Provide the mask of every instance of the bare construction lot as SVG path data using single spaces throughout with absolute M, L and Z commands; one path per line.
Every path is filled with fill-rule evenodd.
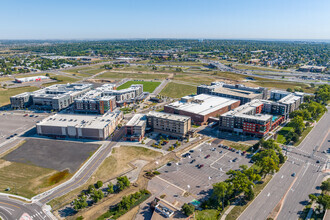
M 171 163 L 159 169 L 161 173 L 160 178 L 165 181 L 177 186 L 182 189 L 193 194 L 197 195 L 198 198 L 202 198 L 212 187 L 212 184 L 227 179 L 226 171 L 238 169 L 240 165 L 245 164 L 249 166 L 251 165 L 248 158 L 237 151 L 233 152 L 227 149 L 221 148 L 215 143 L 204 143 L 190 152 L 177 163 Z
M 57 140 L 45 139 L 26 139 L 25 143 L 23 143 L 20 147 L 6 155 L 3 159 L 8 161 L 15 162 L 24 163 L 37 166 L 51 169 L 60 171 L 68 169 L 71 174 L 77 171 L 83 162 L 96 151 L 99 146 L 98 144 L 85 143 L 81 142 L 74 142 Z

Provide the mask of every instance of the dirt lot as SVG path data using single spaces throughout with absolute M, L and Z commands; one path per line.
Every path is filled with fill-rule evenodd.
M 52 185 L 48 183 L 48 178 L 57 173 L 57 171 L 50 169 L 35 166 L 21 163 L 7 161 L 0 159 L 0 192 L 5 192 L 20 195 L 25 197 L 30 198 L 37 194 L 45 191 L 49 189 Z M 59 183 L 64 181 L 64 180 L 59 182 Z M 11 189 L 7 191 L 6 189 Z M 67 176 L 68 179 L 70 176 Z
M 99 145 L 95 144 L 54 140 L 46 139 L 26 139 L 25 143 L 24 143 L 18 148 L 6 155 L 3 159 L 8 161 L 28 164 L 59 171 L 69 169 L 70 173 L 73 173 L 78 170 L 78 169 L 84 161 L 96 151 Z

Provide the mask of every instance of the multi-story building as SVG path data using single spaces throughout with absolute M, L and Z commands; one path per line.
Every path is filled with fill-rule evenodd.
M 92 84 L 81 84 L 75 83 L 73 84 L 58 84 L 54 85 L 32 92 L 28 93 L 24 93 L 14 96 L 10 98 L 12 108 L 23 108 L 28 107 L 32 105 L 36 108 L 47 109 L 60 110 L 65 108 L 72 104 L 74 99 L 78 98 L 82 96 L 92 88 Z
M 89 113 L 103 114 L 107 112 L 108 111 L 113 111 L 116 107 L 116 100 L 115 96 L 110 96 L 104 95 L 103 91 L 101 90 L 96 89 L 88 92 L 82 97 L 79 98 L 74 100 L 74 109 L 76 112 Z
M 182 138 L 186 136 L 191 128 L 191 118 L 187 116 L 183 116 L 179 115 L 152 111 L 147 114 L 147 126 L 151 128 L 154 132 L 158 132 L 162 134 L 168 135 L 174 137 L 178 137 Z
M 286 111 L 286 106 L 274 102 L 263 100 L 254 100 L 250 102 L 220 116 L 219 127 L 220 131 L 227 131 L 234 132 L 239 134 L 250 135 L 258 137 L 262 137 L 272 130 L 285 121 L 285 116 L 281 113 Z
M 122 138 L 126 141 L 140 141 L 144 138 L 147 121 L 147 119 L 146 115 L 142 114 L 135 114 L 131 119 L 125 126 L 125 136 Z
M 109 137 L 123 118 L 123 113 L 120 111 L 116 111 L 112 112 L 109 112 L 101 116 L 80 115 L 64 114 L 58 114 L 48 117 L 37 123 L 36 128 L 39 135 L 49 136 L 63 138 L 67 137 L 79 139 L 80 138 L 103 140 Z
M 191 117 L 192 122 L 197 125 L 203 125 L 207 124 L 210 117 L 218 117 L 222 114 L 233 109 L 234 109 L 240 105 L 240 100 L 233 99 L 220 97 L 212 95 L 204 94 L 200 94 L 195 96 L 188 96 L 182 97 L 180 101 L 177 101 L 164 106 L 164 111 L 168 113 L 183 115 Z
M 124 104 L 133 102 L 139 98 L 142 95 L 143 91 L 143 84 L 134 84 L 129 87 L 130 88 L 119 90 L 106 90 L 102 93 L 105 95 L 110 96 L 115 96 L 116 98 L 117 105 L 124 105 Z
M 299 92 L 295 92 L 293 93 L 285 91 L 277 90 L 272 90 L 270 93 L 270 99 L 275 101 L 278 103 L 286 106 L 286 114 L 285 112 L 286 118 L 287 118 L 290 113 L 298 109 L 301 103 L 303 103 L 304 97 L 307 94 Z
M 12 96 L 10 98 L 11 107 L 17 109 L 23 109 L 29 107 L 32 103 L 32 98 L 31 96 L 32 92 L 25 92 L 20 94 Z
M 197 94 L 208 94 L 221 97 L 236 99 L 241 101 L 241 105 L 245 104 L 255 99 L 267 99 L 268 95 L 268 91 L 267 88 L 259 87 L 249 87 L 239 84 L 234 85 L 221 82 L 214 82 L 210 84 L 212 85 L 201 85 L 197 87 Z

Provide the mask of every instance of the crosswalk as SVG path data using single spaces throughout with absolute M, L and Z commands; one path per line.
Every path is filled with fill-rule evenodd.
M 287 155 L 290 160 L 291 158 L 292 162 L 300 162 L 303 163 L 301 164 L 310 163 L 310 165 L 315 167 L 318 168 L 322 165 L 320 164 L 315 164 L 308 162 L 307 163 L 305 158 L 305 160 L 291 155 L 289 155 L 291 154 Z

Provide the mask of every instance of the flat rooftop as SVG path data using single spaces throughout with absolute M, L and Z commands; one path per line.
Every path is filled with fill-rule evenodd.
M 257 107 L 258 107 L 265 103 L 261 100 L 254 100 L 250 102 L 238 107 L 233 110 L 230 111 L 223 114 L 222 115 L 222 116 L 229 117 L 239 117 L 252 119 L 257 120 L 261 120 L 263 121 L 271 119 L 273 116 L 269 114 L 249 114 L 250 112 L 254 112 Z
M 135 114 L 131 119 L 126 125 L 127 126 L 143 126 L 144 123 L 146 123 L 146 118 L 145 114 Z
M 221 97 L 205 94 L 198 94 L 200 95 L 192 96 L 186 96 L 182 98 L 187 100 L 191 99 L 191 101 L 177 101 L 173 103 L 166 105 L 169 106 L 169 107 L 188 112 L 201 115 L 207 115 L 222 108 L 229 106 L 239 101 L 239 100 Z
M 295 94 L 292 94 L 288 95 L 279 100 L 278 102 L 284 104 L 290 104 L 295 103 L 297 100 L 301 99 L 301 96 L 293 95 Z
M 171 120 L 178 121 L 182 121 L 184 122 L 189 120 L 190 118 L 189 116 L 185 116 L 174 114 L 167 113 L 161 112 L 152 111 L 148 113 L 148 116 L 153 116 L 159 118 Z
M 241 97 L 248 98 L 252 98 L 252 99 L 260 95 L 260 93 L 257 93 L 253 91 L 244 90 L 235 88 L 218 87 L 216 88 L 215 88 L 213 92 L 218 93 L 230 95 Z
M 56 114 L 52 116 L 48 117 L 36 124 L 42 126 L 64 127 L 88 128 L 93 129 L 102 129 L 115 120 L 120 113 L 119 111 L 114 111 L 116 112 L 109 112 L 101 116 L 86 115 L 68 114 Z

